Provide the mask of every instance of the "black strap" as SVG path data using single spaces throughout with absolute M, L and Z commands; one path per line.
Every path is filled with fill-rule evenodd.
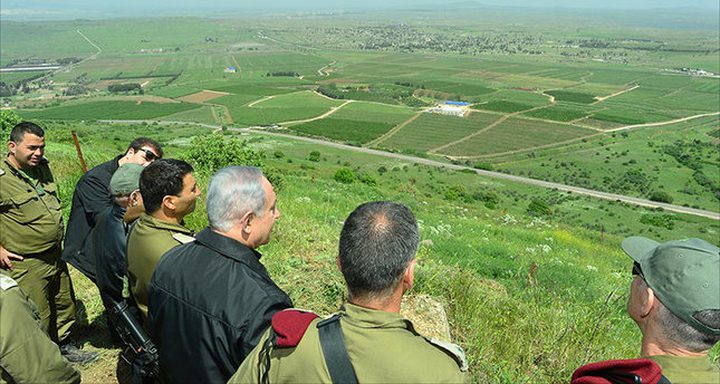
M 336 314 L 330 318 L 322 321 L 317 324 L 319 334 L 319 338 L 322 348 L 325 361 L 333 383 L 336 384 L 357 384 L 358 382 L 347 352 L 341 330 L 340 321 L 340 315 Z
M 661 375 L 661 377 L 657 383 L 658 384 L 671 384 L 671 383 L 669 379 L 663 375 Z

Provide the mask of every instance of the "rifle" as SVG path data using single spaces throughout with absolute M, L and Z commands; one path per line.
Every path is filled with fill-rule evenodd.
M 159 377 L 159 358 L 158 351 L 156 347 L 142 327 L 140 323 L 132 313 L 126 301 L 119 302 L 112 300 L 113 302 L 109 312 L 111 323 L 113 323 L 122 341 L 132 352 L 134 356 L 134 362 L 128 362 L 133 368 L 133 383 L 142 383 L 144 379 L 154 379 Z

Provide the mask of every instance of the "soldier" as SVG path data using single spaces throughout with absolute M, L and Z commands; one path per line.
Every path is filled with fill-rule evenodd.
M 71 361 L 85 363 L 97 358 L 97 353 L 81 351 L 68 340 L 70 329 L 75 322 L 75 301 L 72 285 L 66 264 L 60 258 L 63 233 L 63 223 L 60 203 L 53 177 L 44 154 L 45 142 L 43 129 L 33 123 L 21 122 L 12 129 L 8 146 L 9 154 L 0 164 L 0 269 L 6 269 L 23 289 L 39 310 L 42 328 L 53 341 L 60 344 L 63 355 Z
M 268 242 L 275 222 L 280 215 L 272 185 L 256 167 L 225 167 L 213 175 L 209 185 L 206 204 L 209 226 L 197 234 L 195 241 L 174 248 L 165 254 L 158 264 L 149 287 L 150 303 L 149 329 L 158 345 L 161 365 L 165 383 L 225 383 L 232 375 L 245 357 L 255 346 L 266 329 L 274 313 L 293 306 L 291 300 L 271 279 L 260 260 L 261 256 L 256 249 Z
M 272 318 L 272 326 L 231 379 L 231 383 L 347 382 L 417 383 L 468 382 L 467 367 L 462 349 L 456 345 L 428 340 L 416 333 L 411 323 L 399 314 L 402 295 L 413 286 L 416 252 L 419 240 L 419 233 L 417 223 L 411 211 L 401 204 L 390 202 L 371 202 L 359 206 L 346 220 L 340 236 L 338 266 L 347 283 L 349 300 L 336 315 L 324 320 L 311 313 L 294 310 L 281 311 Z
M 37 310 L 14 280 L 0 270 L 0 383 L 80 383 L 80 373 L 76 370 L 62 357 L 57 345 L 41 329 Z
M 133 139 L 125 153 L 114 158 L 91 169 L 79 179 L 74 192 L 62 257 L 67 262 L 71 264 L 95 283 L 95 258 L 90 255 L 86 256 L 84 252 L 84 244 L 91 230 L 96 224 L 98 215 L 113 206 L 113 200 L 109 188 L 111 177 L 121 165 L 131 163 L 145 166 L 157 159 L 163 158 L 163 151 L 160 144 L 154 140 L 144 137 Z
M 137 220 L 130 232 L 127 249 L 129 282 L 132 294 L 144 319 L 147 319 L 147 307 L 148 301 L 147 288 L 156 266 L 162 255 L 175 246 L 192 241 L 194 233 L 183 225 L 183 218 L 194 211 L 197 196 L 200 192 L 192 173 L 193 167 L 185 161 L 175 159 L 157 160 L 145 168 L 141 174 L 139 184 L 145 210 Z

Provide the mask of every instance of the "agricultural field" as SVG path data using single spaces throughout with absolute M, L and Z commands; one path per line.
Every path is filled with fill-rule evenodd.
M 392 128 L 408 119 L 412 116 L 413 111 L 407 107 L 386 105 L 363 102 L 354 102 L 344 106 L 327 118 L 297 125 L 290 126 L 290 130 L 305 134 L 340 141 L 357 145 L 361 145 L 373 140 L 388 132 Z
M 55 107 L 51 107 L 36 111 L 30 110 L 23 111 L 19 114 L 25 119 L 32 120 L 38 119 L 49 120 L 95 120 L 118 119 L 126 119 L 141 120 L 158 118 L 180 112 L 200 108 L 196 105 L 185 103 L 162 103 L 127 101 L 98 101 L 88 103 L 67 105 Z
M 475 112 L 464 118 L 424 113 L 390 137 L 376 144 L 377 147 L 391 149 L 411 153 L 422 153 L 460 139 L 476 132 L 499 120 L 500 116 L 486 113 Z
M 593 130 L 570 125 L 550 123 L 542 121 L 512 117 L 478 135 L 443 149 L 439 153 L 454 157 L 480 157 L 495 154 L 516 151 L 521 151 L 540 146 L 549 145 L 577 139 L 595 134 Z
M 242 126 L 270 125 L 310 119 L 315 118 L 329 112 L 331 108 L 341 105 L 341 101 L 330 100 L 314 93 L 307 91 L 274 96 L 270 96 L 264 99 L 258 99 L 256 103 L 249 103 L 241 98 L 246 95 L 228 96 L 216 99 L 214 103 L 226 106 L 235 124 Z

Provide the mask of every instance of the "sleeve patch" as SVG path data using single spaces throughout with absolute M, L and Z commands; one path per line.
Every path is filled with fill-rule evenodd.
M 191 236 L 185 234 L 179 233 L 175 233 L 171 236 L 181 244 L 186 244 L 191 242 L 195 240 L 195 238 Z
M 16 281 L 9 276 L 8 276 L 4 274 L 0 273 L 0 289 L 4 290 L 4 291 L 17 286 L 17 285 Z
M 461 347 L 455 344 L 447 342 L 434 338 L 427 340 L 432 344 L 445 352 L 455 359 L 459 366 L 462 372 L 467 372 L 469 368 L 464 351 Z

